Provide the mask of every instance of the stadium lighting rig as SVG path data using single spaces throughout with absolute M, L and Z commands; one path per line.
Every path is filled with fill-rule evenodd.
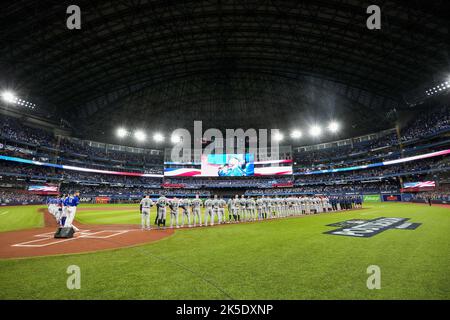
M 3 101 L 7 102 L 5 103 L 10 103 L 26 107 L 30 109 L 35 109 L 36 105 L 36 104 L 30 102 L 19 98 L 12 92 L 10 91 L 3 91 L 1 95 Z
M 147 133 L 143 130 L 139 130 L 131 131 L 124 127 L 119 127 L 115 130 L 115 134 L 119 139 L 123 139 L 128 137 L 132 137 L 139 142 L 143 142 L 147 140 Z M 322 127 L 316 124 L 309 127 L 308 131 L 309 135 L 313 137 L 317 137 L 321 136 L 325 129 L 332 133 L 337 133 L 340 129 L 341 126 L 339 122 L 335 121 L 332 121 L 328 123 L 327 127 L 322 128 Z M 299 129 L 294 129 L 289 133 L 289 137 L 294 140 L 302 138 L 304 135 L 303 131 Z M 155 132 L 152 137 L 153 141 L 157 143 L 161 143 L 166 140 L 166 136 L 161 132 Z M 279 142 L 285 140 L 285 135 L 280 131 L 276 131 L 278 132 L 273 133 L 272 140 Z M 171 134 L 170 139 L 168 138 L 172 144 L 176 144 L 183 141 L 183 137 Z
M 3 100 L 6 102 L 11 103 L 15 102 L 17 99 L 17 98 L 13 92 L 9 91 L 4 91 L 1 95 Z
M 173 144 L 176 144 L 182 141 L 182 137 L 173 135 L 172 134 L 171 141 Z
M 335 133 L 339 131 L 340 126 L 338 122 L 334 121 L 333 121 L 328 124 L 328 130 L 333 133 Z
M 281 141 L 285 138 L 284 137 L 282 133 L 279 132 L 275 134 L 274 137 L 275 141 Z
M 302 131 L 298 130 L 293 130 L 291 133 L 291 138 L 296 139 L 301 138 L 302 136 Z
M 144 131 L 140 130 L 136 130 L 134 133 L 134 136 L 137 141 L 142 142 L 146 140 L 146 135 Z
M 425 91 L 427 96 L 431 96 L 443 93 L 444 91 L 448 91 L 450 88 L 450 81 L 448 80 L 431 88 Z
M 155 133 L 153 136 L 153 140 L 156 142 L 162 142 L 164 141 L 164 137 L 163 134 L 159 133 Z
M 321 135 L 322 131 L 322 130 L 318 125 L 315 125 L 311 126 L 309 130 L 309 134 L 313 137 L 317 137 Z
M 129 132 L 124 128 L 118 128 L 116 132 L 116 135 L 120 138 L 124 138 L 129 135 Z

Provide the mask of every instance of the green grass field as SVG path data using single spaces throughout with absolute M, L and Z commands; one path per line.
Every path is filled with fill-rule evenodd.
M 172 236 L 156 242 L 136 247 L 84 254 L 13 260 L 0 260 L 0 299 L 450 299 L 450 210 L 446 208 L 392 203 L 366 204 L 367 209 L 350 212 L 327 214 L 249 224 L 231 225 L 222 227 L 179 230 Z M 415 230 L 388 230 L 369 238 L 358 238 L 328 235 L 322 233 L 335 228 L 325 225 L 350 219 L 369 219 L 378 217 L 406 217 L 423 224 Z M 79 211 L 76 218 L 82 223 L 139 223 L 139 216 L 135 210 L 113 211 L 93 211 Z M 367 275 L 366 270 L 369 265 L 378 265 L 381 269 L 381 290 L 369 290 L 366 286 Z M 81 269 L 81 290 L 68 290 L 66 286 L 68 265 L 78 265 Z M 10 226 L 7 217 L 0 218 L 1 230 L 19 226 L 13 220 Z
M 37 211 L 40 208 L 44 208 L 44 206 L 18 206 L 14 207 L 0 207 L 0 232 L 34 228 L 38 227 L 42 227 L 44 223 L 43 215 Z

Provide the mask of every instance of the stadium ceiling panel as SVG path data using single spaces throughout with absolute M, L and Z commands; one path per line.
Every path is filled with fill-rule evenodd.
M 82 12 L 82 30 L 68 30 L 65 25 L 67 3 L 60 1 L 17 1 L 2 5 L 0 16 L 0 85 L 11 87 L 34 97 L 79 128 L 85 134 L 92 134 L 124 121 L 130 124 L 172 129 L 179 126 L 188 126 L 196 119 L 203 119 L 205 126 L 223 128 L 240 126 L 266 128 L 281 127 L 299 121 L 345 113 L 353 124 L 357 123 L 368 131 L 386 127 L 386 115 L 391 109 L 404 107 L 403 94 L 449 69 L 448 52 L 448 13 L 438 9 L 443 6 L 443 0 L 420 4 L 409 1 L 385 1 L 381 2 L 382 30 L 371 31 L 366 28 L 367 6 L 371 4 L 364 1 L 186 1 L 92 1 L 76 1 Z M 367 111 L 378 117 L 379 121 L 366 122 Z

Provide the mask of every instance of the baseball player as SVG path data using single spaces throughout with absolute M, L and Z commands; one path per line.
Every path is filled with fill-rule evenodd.
M 310 197 L 306 197 L 304 198 L 305 210 L 305 214 L 309 215 L 310 213 L 311 215 L 311 202 Z
M 60 218 L 60 226 L 62 226 L 63 227 L 67 218 L 68 204 L 69 199 L 69 195 L 68 194 L 64 194 L 62 198 L 62 212 Z
M 235 224 L 237 222 L 240 222 L 240 200 L 238 195 L 235 195 L 235 197 L 232 202 L 232 213 L 234 220 Z
M 258 197 L 256 201 L 257 215 L 258 213 L 258 220 L 262 220 L 264 216 L 264 199 L 260 197 Z
M 144 230 L 146 229 L 149 230 L 151 229 L 150 222 L 150 214 L 151 208 L 154 204 L 152 200 L 150 199 L 148 195 L 146 195 L 140 202 L 141 222 L 141 229 Z
M 65 200 L 61 197 L 59 197 L 55 200 L 57 200 L 57 210 L 55 216 L 56 221 L 59 225 L 62 214 L 63 206 L 63 200 Z
M 197 224 L 198 221 L 200 227 L 201 225 L 202 227 L 201 208 L 201 207 L 203 203 L 198 194 L 196 194 L 195 199 L 191 200 L 193 217 L 194 222 L 194 226 L 198 225 Z
M 246 211 L 247 211 L 246 208 L 247 201 L 243 193 L 239 201 L 239 220 L 240 222 L 240 217 L 242 217 L 242 220 L 245 221 L 247 220 Z
M 168 204 L 168 199 L 163 195 L 157 199 L 157 209 L 158 211 L 156 225 L 157 223 L 158 228 L 161 228 L 162 225 L 165 229 L 166 215 L 166 207 Z
M 273 211 L 272 204 L 272 199 L 270 197 L 266 197 L 265 199 L 264 197 L 265 205 L 265 209 L 266 207 L 265 214 L 265 219 L 270 218 L 271 218 L 272 214 L 272 209 Z
M 79 229 L 73 225 L 73 221 L 75 217 L 78 204 L 79 204 L 79 192 L 76 192 L 72 195 L 74 196 L 70 196 L 69 195 L 67 205 L 68 203 L 67 215 L 66 219 L 64 223 L 64 227 L 73 228 L 75 232 L 79 231 Z
M 205 226 L 209 225 L 208 224 L 208 217 L 210 221 L 210 225 L 214 225 L 214 216 L 213 203 L 213 199 L 207 199 L 204 204 L 205 208 Z
M 175 224 L 176 228 L 179 228 L 178 214 L 180 202 L 180 200 L 175 197 L 173 199 L 169 201 L 170 215 L 171 217 L 170 228 L 173 228 L 173 225 L 175 221 Z
M 190 199 L 186 198 L 184 199 L 182 199 L 181 202 L 180 206 L 182 210 L 182 227 L 184 227 L 185 219 L 187 216 L 188 223 L 188 227 L 191 227 L 191 212 L 190 214 L 191 208 L 191 203 Z
M 227 223 L 231 223 L 232 220 L 233 200 L 234 199 L 230 198 L 227 203 L 228 211 L 228 219 Z
M 276 196 L 275 201 L 275 205 L 276 217 L 279 218 L 281 217 L 282 205 L 282 199 L 278 196 Z
M 219 224 L 225 223 L 226 220 L 225 215 L 225 209 L 227 205 L 227 202 L 221 197 L 222 198 L 218 199 L 218 214 Z
M 53 210 L 53 198 L 49 197 L 47 200 L 48 210 L 49 213 L 53 215 L 54 215 Z
M 217 195 L 214 195 L 214 198 L 212 202 L 213 206 L 213 223 L 215 219 L 216 214 L 218 217 L 218 222 L 220 225 L 221 221 L 221 216 L 219 216 L 219 209 L 220 203 Z
M 254 199 L 248 196 L 246 204 L 247 208 L 247 212 L 249 216 L 250 221 L 252 221 L 256 220 L 255 217 L 255 209 L 256 203 Z

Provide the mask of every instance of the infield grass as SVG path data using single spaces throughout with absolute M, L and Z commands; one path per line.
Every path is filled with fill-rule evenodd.
M 450 210 L 446 208 L 397 203 L 366 204 L 367 209 L 354 211 L 268 221 L 259 223 L 179 230 L 172 236 L 157 242 L 135 247 L 85 254 L 12 260 L 0 260 L 0 299 L 7 299 L 450 299 Z M 372 219 L 378 217 L 407 217 L 412 222 L 423 223 L 415 230 L 388 230 L 369 238 L 358 238 L 329 235 L 322 232 L 334 229 L 325 225 L 350 219 Z M 138 223 L 140 218 L 120 211 L 99 211 L 95 214 L 89 211 L 80 211 L 78 217 L 82 222 Z M 81 290 L 70 290 L 66 288 L 67 275 L 66 270 L 69 265 L 78 265 L 81 270 Z M 368 265 L 378 265 L 381 269 L 381 290 L 370 290 L 366 288 L 367 272 Z
M 38 227 L 42 227 L 44 225 L 44 221 L 42 213 L 38 212 L 38 208 L 45 208 L 45 206 L 12 206 L 10 207 L 6 206 L 4 207 L 0 207 L 0 232 L 17 230 L 34 228 Z

